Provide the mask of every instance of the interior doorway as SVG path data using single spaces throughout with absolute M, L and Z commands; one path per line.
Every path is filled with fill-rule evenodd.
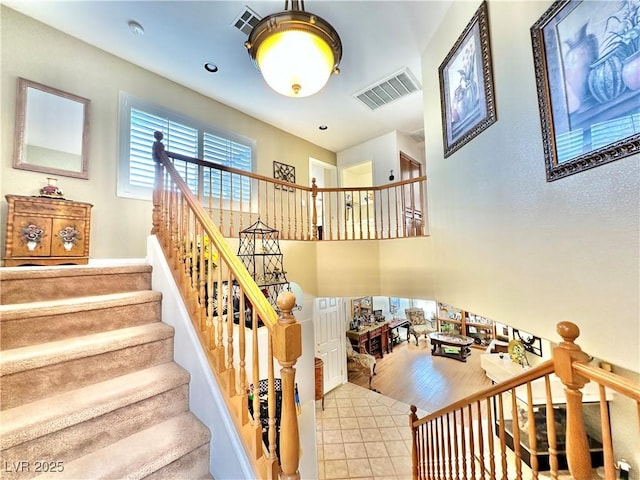
M 422 187 L 422 183 L 418 184 L 413 184 L 405 186 L 402 199 L 403 205 L 404 221 L 406 232 L 406 236 L 413 236 L 422 235 L 423 231 L 423 211 L 422 200 L 423 196 Z M 417 161 L 400 151 L 400 180 L 408 180 L 422 176 L 422 165 Z
M 313 158 L 309 158 L 309 170 L 310 174 L 309 181 L 309 185 L 312 185 L 312 180 L 316 178 L 316 185 L 320 188 L 330 188 L 337 187 L 337 167 Z M 318 238 L 321 241 L 323 237 L 323 229 L 327 227 L 328 223 L 338 221 L 329 213 L 324 211 L 323 204 L 323 197 L 320 193 L 315 199 L 317 232 Z M 324 218 L 329 215 L 332 218 Z
M 342 301 L 338 298 L 316 298 L 314 306 L 314 331 L 316 346 L 316 357 L 321 358 L 324 363 L 323 377 L 324 381 L 324 393 L 328 392 L 345 382 L 346 378 L 345 327 L 346 323 L 341 305 Z

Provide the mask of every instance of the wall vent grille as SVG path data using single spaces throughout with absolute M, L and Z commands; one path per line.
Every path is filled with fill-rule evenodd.
M 380 107 L 415 92 L 420 90 L 421 88 L 417 81 L 408 68 L 406 68 L 354 94 L 354 97 L 373 111 Z
M 261 19 L 256 13 L 247 6 L 245 6 L 233 23 L 233 26 L 248 36 L 251 32 L 254 27 L 258 24 Z

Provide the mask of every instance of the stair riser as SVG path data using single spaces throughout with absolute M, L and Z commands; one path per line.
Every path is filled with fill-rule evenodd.
M 165 339 L 97 355 L 75 359 L 70 361 L 19 372 L 13 374 L 2 376 L 2 389 L 0 399 L 0 406 L 2 410 L 10 408 L 108 379 L 138 370 L 171 361 L 173 357 L 173 338 Z
M 161 469 L 146 477 L 145 480 L 189 479 L 197 479 L 212 478 L 209 473 L 209 443 L 206 443 L 188 454 L 173 462 Z
M 11 279 L 1 278 L 0 287 L 2 294 L 0 298 L 0 304 L 15 304 L 86 296 L 135 291 L 149 290 L 151 286 L 151 273 L 119 273 L 108 275 L 97 273 L 96 274 L 75 276 L 67 275 L 60 277 L 55 276 L 33 279 L 27 277 Z M 34 289 L 34 283 L 38 287 Z
M 16 446 L 0 453 L 0 467 L 21 460 L 27 460 L 31 466 L 40 460 L 69 462 L 89 453 L 188 410 L 188 385 L 185 384 L 171 390 L 90 420 Z M 38 474 L 32 471 L 19 473 L 3 471 L 2 478 L 26 480 Z
M 5 349 L 15 348 L 96 333 L 145 324 L 160 321 L 161 305 L 158 301 L 147 303 L 137 304 L 92 310 L 87 310 L 6 321 L 2 322 L 0 333 L 0 348 Z

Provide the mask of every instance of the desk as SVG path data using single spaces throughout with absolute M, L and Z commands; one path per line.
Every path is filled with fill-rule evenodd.
M 463 335 L 435 332 L 429 334 L 430 341 L 432 346 L 432 355 L 437 356 L 443 356 L 465 362 L 467 357 L 471 355 L 470 347 L 474 342 L 474 338 L 463 336 Z
M 390 333 L 400 327 L 407 327 L 407 336 L 406 341 L 408 342 L 410 337 L 409 334 L 409 321 L 405 318 L 396 318 L 389 322 L 389 327 Z M 394 343 L 393 338 L 393 334 L 392 332 L 391 347 L 391 352 L 393 349 L 393 345 Z M 398 343 L 402 340 L 398 340 L 397 344 Z M 399 339 L 399 334 L 398 337 Z
M 347 330 L 346 335 L 350 340 L 355 350 L 361 353 L 368 353 L 377 357 L 383 357 L 385 351 L 390 354 L 390 347 L 389 335 L 390 331 L 388 322 L 376 323 L 370 326 L 362 327 L 357 330 Z

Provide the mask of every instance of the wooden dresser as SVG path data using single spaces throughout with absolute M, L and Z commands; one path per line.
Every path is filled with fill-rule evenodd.
M 36 265 L 87 264 L 89 257 L 90 225 L 92 204 L 54 198 L 31 196 L 6 195 L 8 206 L 4 266 Z

